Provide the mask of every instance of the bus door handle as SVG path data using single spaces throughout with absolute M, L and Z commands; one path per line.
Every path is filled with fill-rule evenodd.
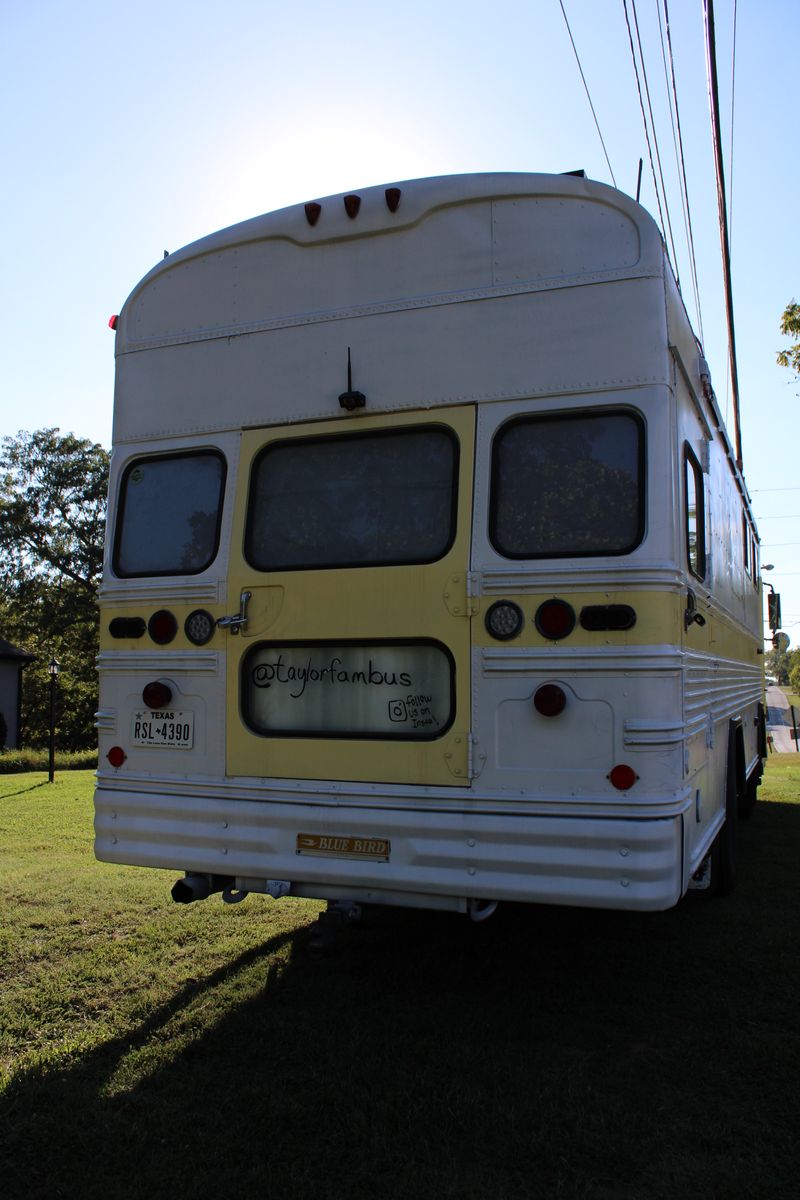
M 242 590 L 240 597 L 240 608 L 238 614 L 220 617 L 216 623 L 218 627 L 230 629 L 231 635 L 236 635 L 247 626 L 247 606 L 251 596 L 251 592 L 247 590 Z
M 684 613 L 684 621 L 685 629 L 688 630 L 691 624 L 695 623 L 702 627 L 706 624 L 706 618 L 697 610 L 696 603 L 696 596 L 692 589 L 689 589 L 687 596 L 687 606 Z

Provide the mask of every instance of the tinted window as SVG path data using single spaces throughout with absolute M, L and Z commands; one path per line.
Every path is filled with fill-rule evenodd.
M 705 513 L 703 475 L 698 462 L 687 446 L 685 453 L 685 497 L 686 519 L 686 545 L 688 564 L 691 571 L 695 576 L 701 579 L 705 577 L 706 563 L 705 530 Z
M 218 453 L 204 452 L 138 459 L 127 468 L 122 479 L 114 556 L 114 570 L 119 576 L 134 576 L 197 573 L 207 567 L 216 554 L 225 472 L 224 461 Z
M 441 557 L 453 543 L 458 449 L 454 436 L 439 427 L 288 441 L 270 444 L 255 461 L 251 481 L 246 539 L 246 558 L 256 569 L 269 570 L 431 562 Z
M 643 423 L 631 414 L 609 412 L 524 418 L 512 421 L 498 431 L 493 449 L 490 537 L 496 548 L 507 557 L 520 558 L 620 554 L 630 551 L 642 540 L 644 526 Z

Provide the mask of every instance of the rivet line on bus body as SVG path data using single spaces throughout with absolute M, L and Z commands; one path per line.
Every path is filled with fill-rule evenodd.
M 473 877 L 476 873 L 476 869 L 473 865 L 468 868 L 468 873 Z
M 627 877 L 623 877 L 619 880 L 622 887 L 626 888 L 630 885 L 630 881 Z

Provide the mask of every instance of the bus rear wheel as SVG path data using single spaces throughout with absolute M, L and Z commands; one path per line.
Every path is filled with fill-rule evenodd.
M 737 866 L 737 815 L 739 807 L 739 794 L 740 790 L 737 763 L 735 731 L 731 730 L 728 745 L 725 792 L 725 821 L 716 838 L 711 853 L 711 889 L 714 895 L 723 896 L 732 892 L 736 884 Z

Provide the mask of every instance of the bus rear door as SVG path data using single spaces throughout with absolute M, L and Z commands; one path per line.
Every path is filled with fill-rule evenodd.
M 443 786 L 468 785 L 470 777 L 470 637 L 469 564 L 473 479 L 474 410 L 469 406 L 422 413 L 348 417 L 319 423 L 244 431 L 229 576 L 227 772 L 229 776 Z

